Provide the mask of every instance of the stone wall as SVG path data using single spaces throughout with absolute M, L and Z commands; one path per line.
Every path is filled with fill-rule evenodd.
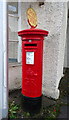
M 12 64 L 10 63 L 8 67 L 9 71 L 9 89 L 11 90 L 16 89 L 20 89 L 21 87 L 21 85 L 22 81 L 21 83 L 22 79 L 22 69 L 21 64 L 13 63 Z

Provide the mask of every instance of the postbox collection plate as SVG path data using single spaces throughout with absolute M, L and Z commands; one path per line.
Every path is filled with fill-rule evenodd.
M 26 64 L 34 64 L 34 52 L 26 52 Z

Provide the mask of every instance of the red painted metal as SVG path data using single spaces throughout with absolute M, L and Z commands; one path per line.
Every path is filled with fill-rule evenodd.
M 27 97 L 33 97 L 31 98 L 40 97 L 42 94 L 42 71 L 43 55 L 43 44 L 44 36 L 47 36 L 48 35 L 48 31 L 45 31 L 45 30 L 30 28 L 32 29 L 23 30 L 19 32 L 18 33 L 19 37 L 20 35 L 22 39 L 22 94 Z M 34 55 L 33 59 L 33 63 L 31 64 L 30 62 L 28 65 L 27 60 L 27 59 L 31 59 L 29 58 L 27 58 L 27 54 L 29 54 L 29 52 L 32 52 L 33 57 Z

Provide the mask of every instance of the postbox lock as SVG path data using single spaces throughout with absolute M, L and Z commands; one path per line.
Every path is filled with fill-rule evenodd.
M 32 42 L 32 40 L 29 40 L 29 42 Z

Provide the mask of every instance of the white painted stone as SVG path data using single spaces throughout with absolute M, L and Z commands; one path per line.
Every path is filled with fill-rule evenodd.
M 67 8 L 66 3 L 48 3 L 46 9 L 47 13 L 46 18 L 48 18 L 48 20 L 46 22 L 48 26 L 49 32 L 50 32 L 48 37 L 44 43 L 44 70 L 43 74 L 44 72 L 43 81 L 43 93 L 48 96 L 53 98 L 58 99 L 59 95 L 59 90 L 58 88 L 60 80 L 61 79 L 63 75 L 63 71 L 64 57 L 65 42 L 66 40 L 66 34 L 67 18 Z

